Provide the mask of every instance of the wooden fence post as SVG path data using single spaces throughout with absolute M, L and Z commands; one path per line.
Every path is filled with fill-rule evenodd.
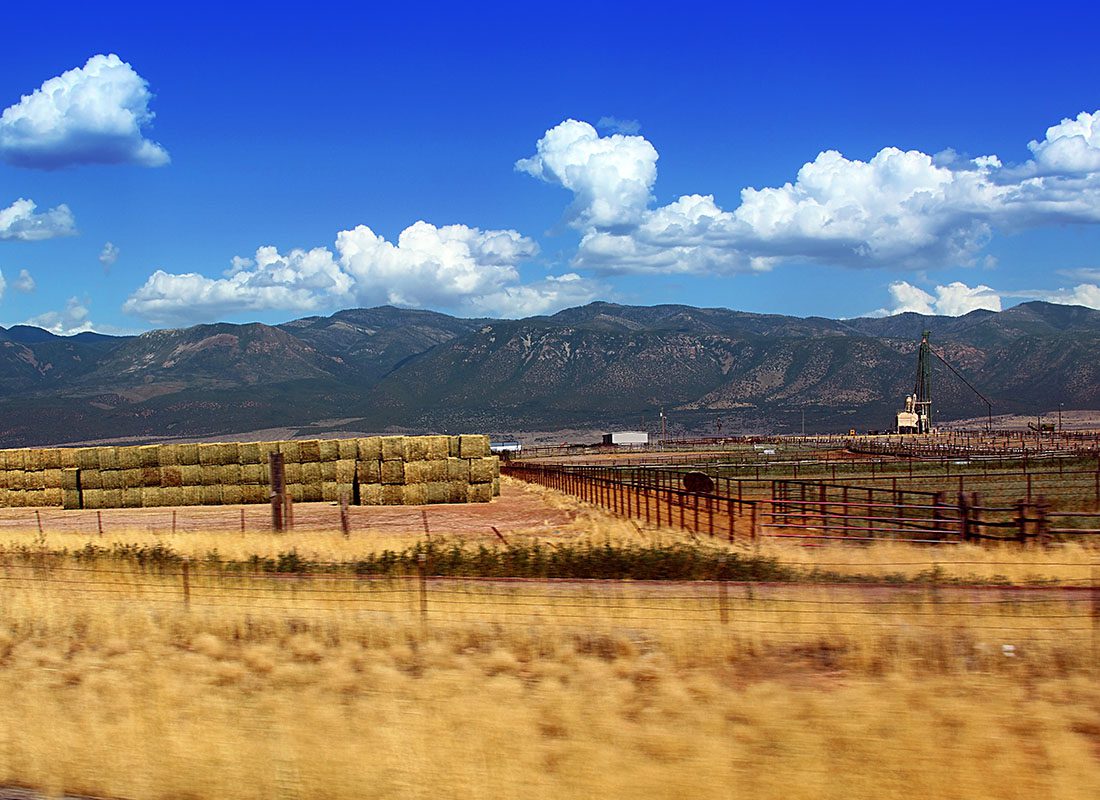
M 190 575 L 190 562 L 189 558 L 185 556 L 182 561 L 182 578 L 183 600 L 185 608 L 189 609 L 191 598 Z
M 339 502 L 341 530 L 344 538 L 350 538 L 351 531 L 349 513 L 349 502 L 346 493 L 341 493 Z
M 428 611 L 427 584 L 427 557 L 425 553 L 418 554 L 418 563 L 417 567 L 418 571 L 419 595 L 420 613 L 422 622 L 426 622 Z
M 269 454 L 269 467 L 270 497 L 272 516 L 272 528 L 274 532 L 282 532 L 285 528 L 285 495 L 286 491 L 284 454 L 274 452 Z

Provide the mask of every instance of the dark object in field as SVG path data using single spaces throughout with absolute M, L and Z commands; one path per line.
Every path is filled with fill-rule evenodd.
M 714 483 L 710 476 L 702 472 L 696 471 L 686 473 L 683 477 L 683 484 L 685 489 L 689 492 L 700 494 L 705 493 L 711 493 L 714 489 Z

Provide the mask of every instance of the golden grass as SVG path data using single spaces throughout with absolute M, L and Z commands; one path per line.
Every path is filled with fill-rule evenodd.
M 1055 617 L 1038 621 L 1012 606 L 974 607 L 967 616 L 925 615 L 931 601 L 924 593 L 885 609 L 877 598 L 849 605 L 854 596 L 809 589 L 798 615 L 778 614 L 779 597 L 732 598 L 729 626 L 718 622 L 712 586 L 697 598 L 650 597 L 642 587 L 576 591 L 534 583 L 506 589 L 498 585 L 432 584 L 427 624 L 420 623 L 415 583 L 233 581 L 194 575 L 191 611 L 183 609 L 178 576 L 153 577 L 115 566 L 88 572 L 8 567 L 0 584 L 0 782 L 22 782 L 50 791 L 142 798 L 411 797 L 881 798 L 913 795 L 935 798 L 1093 798 L 1100 792 L 1100 696 L 1088 634 L 1074 631 L 1081 621 Z M 1017 656 L 1002 655 L 1005 642 L 1015 643 Z M 876 610 L 870 621 L 849 612 Z

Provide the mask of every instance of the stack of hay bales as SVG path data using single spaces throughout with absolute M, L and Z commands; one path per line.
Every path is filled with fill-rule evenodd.
M 63 497 L 62 481 L 63 477 L 61 451 L 54 449 L 18 449 L 0 452 L 0 507 L 11 507 L 61 506 Z
M 353 503 L 367 505 L 415 505 L 431 503 L 489 502 L 499 491 L 499 460 L 490 454 L 488 437 L 480 435 L 407 437 L 393 436 L 330 440 L 89 447 L 72 449 L 0 450 L 0 507 L 54 506 L 95 509 L 201 505 L 232 505 L 268 502 L 270 490 L 269 455 L 282 453 L 287 491 L 295 502 L 337 501 L 344 497 Z

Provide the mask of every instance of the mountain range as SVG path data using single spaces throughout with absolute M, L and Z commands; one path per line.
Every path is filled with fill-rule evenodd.
M 334 430 L 510 433 L 608 427 L 655 427 L 662 408 L 673 433 L 727 433 L 792 432 L 805 420 L 807 430 L 887 429 L 914 382 L 920 334 L 928 329 L 935 350 L 993 403 L 993 413 L 1029 414 L 1054 408 L 1100 408 L 1100 311 L 1033 301 L 999 312 L 977 310 L 959 318 L 913 314 L 846 320 L 794 317 L 675 305 L 640 307 L 598 303 L 521 320 L 462 319 L 435 312 L 384 307 L 346 310 L 275 325 L 219 323 L 119 337 L 88 333 L 63 338 L 30 326 L 0 327 L 0 446 L 22 446 L 127 437 L 138 439 L 204 437 L 330 421 Z M 984 415 L 986 403 L 937 360 L 933 377 L 935 412 L 939 420 Z

